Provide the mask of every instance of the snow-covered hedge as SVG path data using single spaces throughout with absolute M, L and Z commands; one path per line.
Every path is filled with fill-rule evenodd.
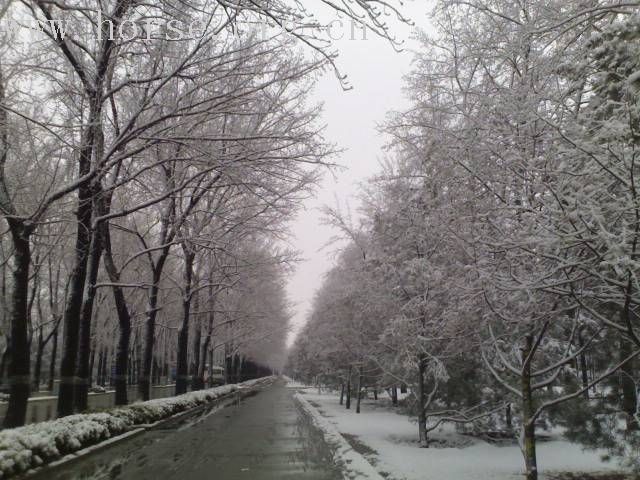
M 18 428 L 0 431 L 0 479 L 5 479 L 58 459 L 64 456 L 123 433 L 137 426 L 151 424 L 208 403 L 237 390 L 239 386 L 248 387 L 269 380 L 269 378 L 249 381 L 238 385 L 227 385 L 206 390 L 191 392 L 178 396 L 135 403 L 128 406 L 116 408 L 103 413 L 81 414 L 74 415 L 55 420 L 33 424 Z

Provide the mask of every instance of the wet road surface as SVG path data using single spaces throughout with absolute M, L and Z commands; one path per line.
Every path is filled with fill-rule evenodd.
M 115 480 L 160 480 L 169 479 L 192 480 L 234 480 L 238 479 L 257 480 L 337 480 L 342 478 L 331 462 L 331 455 L 320 434 L 312 425 L 309 418 L 300 410 L 293 398 L 294 391 L 285 387 L 282 381 L 239 403 L 212 409 L 162 428 L 150 431 L 57 469 L 42 471 L 36 478 L 40 480 L 110 479 Z

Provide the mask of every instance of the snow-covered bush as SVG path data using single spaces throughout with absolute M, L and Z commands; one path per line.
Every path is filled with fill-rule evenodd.
M 269 379 L 258 379 L 235 385 L 228 385 L 168 398 L 151 400 L 113 409 L 103 413 L 79 414 L 17 428 L 0 431 L 0 479 L 5 479 L 54 460 L 123 433 L 137 426 L 154 423 L 198 406 L 207 404 L 214 400 L 237 390 L 239 386 L 249 387 Z

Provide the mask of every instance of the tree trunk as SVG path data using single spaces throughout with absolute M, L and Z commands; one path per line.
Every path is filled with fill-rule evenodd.
M 169 377 L 169 354 L 168 352 L 166 343 L 168 343 L 168 339 L 165 339 L 165 348 L 163 354 L 163 377 L 165 377 L 165 384 L 168 383 Z
M 128 357 L 131 332 L 131 321 L 122 290 L 118 288 L 117 291 L 113 291 L 119 318 L 119 332 L 115 358 L 115 376 L 114 380 L 115 388 L 115 401 L 116 405 L 126 405 L 128 402 L 127 381 L 128 375 Z
M 188 331 L 189 327 L 188 320 L 188 307 L 184 306 L 187 310 L 183 313 L 183 323 L 180 330 L 178 338 L 177 363 L 176 370 L 176 379 L 175 394 L 179 395 L 187 392 L 188 380 L 189 379 L 188 372 Z
M 24 425 L 30 388 L 29 314 L 28 298 L 29 270 L 31 260 L 30 237 L 33 232 L 33 226 L 17 218 L 15 207 L 5 181 L 5 168 L 9 151 L 8 114 L 6 109 L 0 108 L 0 211 L 4 215 L 9 228 L 14 249 L 12 267 L 12 286 L 9 311 L 9 327 L 8 349 L 10 353 L 8 368 L 8 375 L 10 398 L 3 425 L 6 428 Z M 3 73 L 0 67 L 0 103 L 5 103 L 5 91 Z
M 207 333 L 201 349 L 201 359 L 197 375 L 197 379 L 198 385 L 194 385 L 194 390 L 205 388 L 205 367 L 208 360 L 210 373 L 213 366 L 213 351 L 210 352 L 210 347 L 212 339 L 215 315 L 214 310 L 215 310 L 216 298 L 213 288 L 213 276 L 211 268 L 208 278 L 209 285 L 208 288 L 208 309 L 209 311 L 207 317 L 208 321 L 207 326 Z M 207 359 L 207 354 L 210 357 Z
M 418 416 L 419 438 L 420 448 L 428 448 L 428 435 L 426 425 L 426 395 L 425 376 L 426 364 L 424 356 L 420 356 L 418 362 Z
M 29 271 L 31 260 L 30 238 L 35 227 L 27 221 L 19 219 L 5 180 L 5 166 L 8 160 L 9 148 L 8 114 L 6 108 L 0 108 L 0 211 L 5 217 L 10 233 L 13 248 L 12 275 L 12 285 L 9 311 L 9 333 L 7 349 L 10 353 L 7 370 L 10 396 L 3 424 L 5 428 L 20 426 L 25 422 L 27 405 L 30 389 L 29 306 L 28 296 L 29 278 Z M 0 67 L 0 105 L 5 103 L 5 84 L 2 70 Z M 3 301 L 5 291 L 4 270 L 3 266 Z
M 344 382 L 341 382 L 341 389 L 339 405 L 343 405 L 344 402 L 345 386 Z
M 178 338 L 177 355 L 177 364 L 176 368 L 177 372 L 175 394 L 179 395 L 187 392 L 188 382 L 188 339 L 189 331 L 190 309 L 192 296 L 193 266 L 195 255 L 183 242 L 182 246 L 184 254 L 184 293 L 182 305 L 183 307 L 183 314 L 182 323 Z
M 93 386 L 94 373 L 95 359 L 95 354 L 97 346 L 94 342 L 93 348 L 92 346 L 91 351 L 89 364 L 89 368 L 88 385 L 90 390 Z
M 398 390 L 397 386 L 394 385 L 391 390 L 392 404 L 393 406 L 397 406 L 398 404 Z
M 346 409 L 350 409 L 351 405 L 351 379 L 352 367 L 350 364 L 348 371 L 347 383 L 346 390 L 346 400 L 345 405 Z
M 158 385 L 159 381 L 159 368 L 158 355 L 154 355 L 152 367 L 152 385 Z
M 589 383 L 588 371 L 586 358 L 586 354 L 582 353 L 579 357 L 579 365 L 581 373 L 582 386 L 585 390 L 584 395 L 585 399 L 589 400 L 590 396 L 588 387 Z
M 96 291 L 95 285 L 97 280 L 102 250 L 102 243 L 100 239 L 100 234 L 97 229 L 92 232 L 92 236 L 89 254 L 87 277 L 88 282 L 80 318 L 80 330 L 78 355 L 76 371 L 75 394 L 74 400 L 75 404 L 75 409 L 82 412 L 88 410 L 88 399 L 89 379 L 90 373 L 89 366 L 91 350 L 91 327 Z
M 112 388 L 115 388 L 115 379 L 114 375 L 115 371 L 115 350 L 117 347 L 117 345 L 110 349 L 107 347 L 105 355 L 105 362 L 103 366 L 104 372 L 105 384 Z
M 625 412 L 626 427 L 627 431 L 633 431 L 638 430 L 638 424 L 635 417 L 637 407 L 636 386 L 634 380 L 634 373 L 635 361 L 628 361 L 621 369 L 620 379 L 622 390 L 622 411 Z M 623 338 L 620 344 L 619 355 L 620 361 L 632 354 L 632 346 L 630 342 Z
M 41 325 L 38 330 L 38 336 L 36 356 L 35 364 L 34 368 L 33 385 L 33 391 L 38 392 L 40 388 L 42 364 L 42 360 L 45 344 L 43 337 L 43 328 Z
M 152 284 L 150 288 L 148 310 L 147 318 L 145 328 L 144 345 L 141 368 L 137 367 L 139 371 L 138 378 L 139 395 L 141 400 L 145 401 L 150 400 L 151 374 L 155 335 L 156 320 L 157 316 L 161 275 L 169 250 L 167 246 L 162 252 L 160 258 L 153 268 L 153 277 Z
M 361 411 L 361 395 L 362 385 L 363 371 L 363 367 L 361 363 L 358 367 L 357 389 L 356 392 L 357 392 L 356 407 L 356 412 L 358 415 Z
M 103 362 L 104 348 L 101 348 L 100 352 L 98 356 L 97 373 L 96 384 L 100 386 L 104 385 L 103 384 L 102 375 Z
M 513 431 L 512 412 L 512 407 L 510 402 L 505 408 L 505 412 L 506 428 L 509 432 Z
M 7 364 L 10 356 L 9 345 L 9 336 L 6 339 L 7 344 L 4 350 L 0 359 L 0 385 L 5 383 L 7 371 Z
M 587 366 L 586 355 L 584 352 L 579 355 L 578 362 L 578 368 L 581 374 L 581 378 L 582 388 L 585 388 L 584 396 L 586 400 L 589 400 L 589 391 L 587 388 L 589 384 L 588 370 Z M 582 336 L 582 329 L 578 329 L 577 336 L 578 347 L 580 348 L 584 347 L 584 344 Z
M 200 356 L 201 360 L 199 364 L 199 367 L 193 382 L 192 390 L 200 390 L 205 388 L 206 384 L 205 373 L 205 369 L 208 362 L 207 356 L 208 356 L 210 341 L 211 343 L 211 334 L 209 329 L 209 332 L 205 338 L 200 350 Z M 209 368 L 211 368 L 211 364 L 209 362 Z
M 232 357 L 228 355 L 225 358 L 225 368 L 224 370 L 225 384 L 228 384 L 232 382 Z M 227 345 L 225 345 L 225 352 L 227 352 Z
M 244 357 L 237 355 L 236 356 L 237 360 L 236 364 L 235 375 L 235 383 L 240 383 L 243 381 L 242 370 L 244 362 Z
M 83 299 L 89 259 L 93 233 L 92 217 L 94 212 L 94 202 L 100 189 L 99 182 L 84 182 L 78 187 L 78 204 L 76 212 L 77 227 L 75 249 L 74 267 L 70 277 L 69 292 L 64 315 L 64 337 L 61 367 L 60 391 L 58 397 L 58 417 L 73 413 L 75 391 L 74 387 L 78 356 L 81 308 L 84 309 Z M 102 125 L 102 112 L 104 84 L 110 64 L 110 59 L 115 42 L 102 42 L 95 68 L 91 75 L 83 69 L 89 79 L 86 83 L 85 93 L 88 98 L 88 112 L 81 137 L 81 146 L 78 157 L 78 179 L 90 174 L 93 159 L 99 162 L 103 159 L 104 137 Z M 131 2 L 123 1 L 117 3 L 112 15 L 116 21 L 122 19 Z M 88 355 L 81 360 L 88 365 Z M 86 367 L 80 366 L 84 373 Z M 100 244 L 99 237 L 96 243 Z
M 111 289 L 118 318 L 118 339 L 115 357 L 115 376 L 113 380 L 115 384 L 115 405 L 126 405 L 128 401 L 127 384 L 129 364 L 129 355 L 131 332 L 131 317 L 122 288 L 118 285 L 120 281 L 120 275 L 113 258 L 109 222 L 102 222 L 99 227 L 101 241 L 103 248 L 103 262 L 109 278 L 113 285 Z M 100 215 L 105 215 L 110 209 L 111 203 L 110 198 L 105 197 L 98 205 Z M 106 354 L 102 364 L 106 371 Z
M 213 348 L 209 348 L 208 355 L 209 360 L 209 364 L 212 369 L 213 365 Z M 212 387 L 213 385 L 213 380 L 211 374 L 209 376 L 209 386 Z
M 196 377 L 197 381 L 194 381 L 193 390 L 199 390 L 205 388 L 205 367 L 207 363 L 207 356 L 211 342 L 213 322 L 213 318 L 210 317 L 209 322 L 207 333 L 201 349 L 201 359 Z M 209 360 L 209 370 L 212 366 L 211 360 Z
M 133 385 L 134 383 L 134 374 L 136 367 L 133 347 L 127 352 L 128 364 L 130 367 L 128 370 L 126 381 L 127 385 Z
M 136 359 L 136 363 L 137 367 L 136 370 L 134 383 L 139 383 L 142 374 L 143 362 L 143 357 L 142 359 L 143 354 L 142 345 L 136 345 L 134 353 Z M 150 385 L 151 387 L 150 376 L 149 378 L 149 395 L 150 393 Z M 155 344 L 155 336 L 154 338 L 154 346 Z
M 108 382 L 108 375 L 109 361 L 108 348 L 104 348 L 104 355 L 102 367 L 102 386 L 106 387 Z
M 55 376 L 57 355 L 58 343 L 58 336 L 59 322 L 57 322 L 54 328 L 55 328 L 52 339 L 52 349 L 50 362 L 49 369 L 49 379 L 48 390 L 52 393 L 54 390 Z
M 83 304 L 83 300 L 91 239 L 91 220 L 92 212 L 91 189 L 83 185 L 79 190 L 78 206 L 76 215 L 77 221 L 77 229 L 75 247 L 75 264 L 70 276 L 68 296 L 64 316 L 63 350 L 60 368 L 60 384 L 57 409 L 60 418 L 74 413 L 74 399 L 76 367 L 78 357 L 81 311 Z M 90 158 L 81 158 L 79 176 L 82 177 L 88 173 L 90 166 Z
M 196 329 L 194 337 L 193 349 L 194 361 L 194 366 L 192 374 L 192 390 L 202 390 L 204 386 L 200 382 L 198 374 L 200 370 L 200 364 L 205 362 L 204 357 L 201 357 L 201 335 L 202 335 L 200 323 L 198 320 L 196 324 Z
M 150 379 L 155 333 L 159 287 L 155 281 L 150 290 L 149 305 L 149 314 L 148 312 L 145 328 L 144 347 L 142 371 L 138 379 L 139 395 L 142 401 L 150 400 Z
M 537 466 L 535 427 L 535 419 L 532 418 L 534 412 L 534 408 L 531 385 L 531 367 L 530 362 L 524 361 L 528 358 L 533 347 L 533 337 L 528 335 L 525 339 L 525 345 L 522 351 L 523 366 L 521 379 L 522 397 L 522 449 L 524 457 L 526 469 L 526 480 L 537 480 L 538 477 Z
M 28 325 L 28 292 L 30 257 L 31 257 L 30 244 L 31 228 L 26 227 L 19 222 L 10 218 L 6 219 L 10 229 L 14 250 L 13 261 L 10 326 L 9 347 L 10 354 L 8 368 L 9 391 L 10 395 L 9 401 L 3 424 L 4 428 L 11 428 L 24 425 L 26 418 L 27 403 L 30 392 L 30 355 Z M 0 77 L 0 86 L 2 82 Z

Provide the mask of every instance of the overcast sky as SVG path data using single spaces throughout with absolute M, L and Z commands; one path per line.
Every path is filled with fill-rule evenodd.
M 288 291 L 290 299 L 295 305 L 294 329 L 289 339 L 291 343 L 297 331 L 304 323 L 311 306 L 314 293 L 322 284 L 324 273 L 333 265 L 333 248 L 321 249 L 338 233 L 327 226 L 321 225 L 321 215 L 318 210 L 323 205 L 335 206 L 337 201 L 343 208 L 349 204 L 356 209 L 358 185 L 377 171 L 385 139 L 376 131 L 376 126 L 383 122 L 388 111 L 407 107 L 407 102 L 402 93 L 403 76 L 410 71 L 412 56 L 411 50 L 415 44 L 410 41 L 412 28 L 402 25 L 396 26 L 395 31 L 405 42 L 405 50 L 399 53 L 386 41 L 370 33 L 364 41 L 359 33 L 352 41 L 348 24 L 342 33 L 336 27 L 333 37 L 337 38 L 344 32 L 344 38 L 335 42 L 340 54 L 338 62 L 342 73 L 346 74 L 353 89 L 345 92 L 333 74 L 328 74 L 321 79 L 313 95 L 314 100 L 324 103 L 324 120 L 327 125 L 326 138 L 346 150 L 334 160 L 345 169 L 333 175 L 327 174 L 315 198 L 307 201 L 304 210 L 293 224 L 294 246 L 301 252 L 304 259 L 289 280 Z M 404 10 L 419 28 L 428 30 L 427 14 L 429 1 L 417 0 Z

